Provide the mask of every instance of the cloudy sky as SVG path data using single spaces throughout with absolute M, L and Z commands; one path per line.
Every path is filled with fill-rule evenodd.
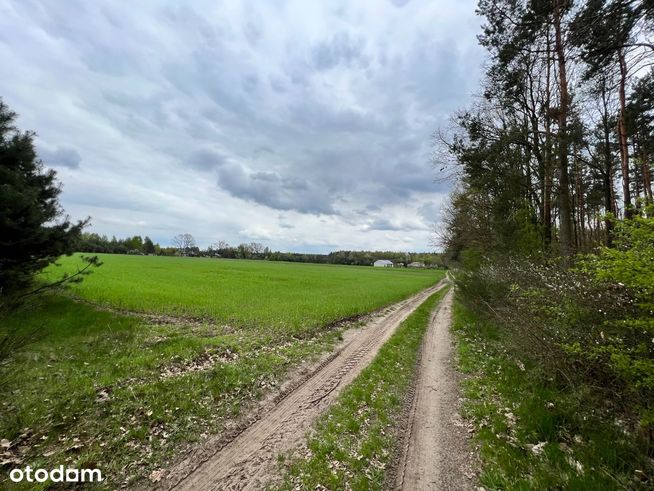
M 446 125 L 451 112 L 467 104 L 478 83 L 483 54 L 476 41 L 479 23 L 473 0 L 379 0 L 143 1 L 5 0 L 0 3 L 0 96 L 19 116 L 18 127 L 36 131 L 38 152 L 46 164 L 56 169 L 63 186 L 62 205 L 73 218 L 92 217 L 92 231 L 112 235 L 148 235 L 164 245 L 177 233 L 191 232 L 203 247 L 221 239 L 233 243 L 259 241 L 274 249 L 321 253 L 336 249 L 428 250 L 433 224 L 450 185 L 437 180 L 431 157 L 433 132 Z

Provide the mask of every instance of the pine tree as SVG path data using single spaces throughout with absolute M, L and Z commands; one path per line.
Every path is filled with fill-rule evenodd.
M 58 201 L 61 190 L 54 170 L 47 170 L 37 156 L 33 143 L 34 133 L 29 131 L 21 132 L 13 126 L 16 116 L 0 98 L 0 296 L 9 296 L 29 286 L 35 274 L 64 254 L 71 254 L 75 243 L 87 221 L 80 221 L 74 224 L 65 217 Z
M 630 136 L 627 126 L 627 86 L 640 64 L 634 59 L 645 56 L 651 56 L 654 46 L 636 39 L 636 32 L 647 26 L 651 27 L 654 10 L 648 3 L 629 0 L 589 0 L 579 12 L 573 25 L 572 36 L 574 43 L 581 48 L 581 58 L 586 64 L 585 78 L 589 79 L 600 75 L 604 76 L 608 73 L 616 73 L 618 80 L 617 87 L 620 109 L 617 121 L 617 129 L 622 179 L 623 205 L 625 216 L 630 216 L 632 212 L 632 194 L 630 186 L 631 179 L 629 166 L 630 156 L 628 140 Z
M 155 252 L 155 246 L 151 239 L 147 236 L 146 236 L 143 242 L 143 246 L 142 249 L 144 253 L 149 254 L 154 254 Z

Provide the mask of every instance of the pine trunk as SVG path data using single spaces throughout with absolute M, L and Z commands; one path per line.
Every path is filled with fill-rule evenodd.
M 631 209 L 632 205 L 630 189 L 629 158 L 628 142 L 625 122 L 626 108 L 626 91 L 627 69 L 626 62 L 623 49 L 619 49 L 618 56 L 620 69 L 619 98 L 620 109 L 618 121 L 618 132 L 621 164 L 623 195 L 623 202 L 625 219 L 631 217 L 632 213 Z
M 562 12 L 561 7 L 562 0 L 555 0 L 555 16 L 554 20 L 555 34 L 555 48 L 557 57 L 560 97 L 560 105 L 558 111 L 558 159 L 559 181 L 559 206 L 560 240 L 561 253 L 565 257 L 571 256 L 574 251 L 572 240 L 572 218 L 570 196 L 570 188 L 568 162 L 568 145 L 567 122 L 569 106 L 569 98 L 566 65 L 566 60 L 561 25 Z

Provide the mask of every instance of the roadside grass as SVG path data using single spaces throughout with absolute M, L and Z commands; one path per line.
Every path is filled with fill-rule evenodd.
M 77 285 L 70 286 L 73 292 L 85 299 L 115 308 L 141 312 L 152 312 L 183 316 L 216 319 L 236 327 L 266 328 L 297 335 L 310 335 L 313 330 L 330 323 L 396 302 L 433 284 L 444 276 L 443 270 L 420 270 L 392 268 L 381 268 L 201 258 L 138 256 L 99 254 L 103 265 Z M 75 271 L 80 262 L 79 255 L 60 259 L 61 266 L 49 267 L 45 275 L 51 279 L 66 271 Z
M 356 268 L 250 262 L 173 258 L 104 256 L 105 264 L 73 289 L 77 295 L 112 307 L 105 309 L 58 294 L 42 295 L 20 309 L 0 318 L 0 344 L 22 339 L 0 363 L 0 488 L 7 484 L 11 468 L 38 467 L 49 469 L 62 465 L 99 468 L 106 480 L 104 487 L 110 490 L 160 476 L 159 470 L 196 442 L 216 434 L 278 387 L 294 369 L 334 348 L 343 326 L 329 326 L 335 320 L 375 310 L 435 283 L 443 272 L 372 272 Z M 160 314 L 185 314 L 193 318 L 161 319 L 119 314 L 120 307 Z M 67 258 L 62 268 L 72 268 L 76 258 Z M 25 484 L 23 489 L 36 489 L 37 483 Z M 205 280 L 208 274 L 220 280 Z
M 254 402 L 279 385 L 292 369 L 332 348 L 339 338 L 339 330 L 326 330 L 309 339 L 271 342 L 269 338 L 247 330 L 224 333 L 214 325 L 146 325 L 142 320 L 95 309 L 59 296 L 49 296 L 42 299 L 28 311 L 18 312 L 3 320 L 0 334 L 25 335 L 32 341 L 0 366 L 0 436 L 3 440 L 0 457 L 5 462 L 0 475 L 0 487 L 11 469 L 28 465 L 49 469 L 61 464 L 100 468 L 110 490 L 146 477 L 177 455 L 186 445 L 222 430 L 225 423 L 235 418 Z M 36 489 L 34 483 L 24 488 Z
M 400 423 L 404 401 L 415 371 L 418 354 L 432 311 L 447 292 L 447 286 L 432 295 L 408 318 L 401 324 L 391 338 L 383 346 L 374 360 L 343 392 L 338 399 L 318 421 L 308 438 L 305 454 L 301 456 L 291 453 L 279 459 L 284 482 L 277 485 L 278 489 L 348 489 L 359 490 L 382 489 L 386 475 L 386 468 L 393 456 L 392 452 L 398 437 L 396 429 Z
M 555 378 L 521 356 L 501 327 L 483 318 L 457 297 L 455 302 L 453 331 L 457 340 L 459 369 L 469 375 L 463 383 L 464 415 L 476 428 L 475 440 L 479 444 L 482 467 L 480 482 L 487 489 L 519 490 L 534 489 L 644 489 L 651 485 L 643 480 L 651 473 L 652 463 L 637 446 L 634 438 L 625 430 L 622 422 L 611 417 L 609 409 L 593 396 L 593 388 L 586 386 L 570 387 L 555 383 Z

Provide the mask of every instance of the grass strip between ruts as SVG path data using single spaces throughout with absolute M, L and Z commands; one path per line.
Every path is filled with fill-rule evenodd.
M 281 460 L 283 480 L 279 487 L 283 489 L 317 489 L 321 486 L 331 489 L 341 489 L 347 487 L 356 490 L 382 489 L 385 481 L 388 465 L 391 461 L 396 444 L 406 395 L 412 383 L 423 338 L 426 332 L 432 311 L 448 291 L 446 286 L 432 295 L 411 314 L 383 346 L 373 361 L 340 396 L 332 406 L 317 422 L 304 450 L 304 455 L 286 456 Z

